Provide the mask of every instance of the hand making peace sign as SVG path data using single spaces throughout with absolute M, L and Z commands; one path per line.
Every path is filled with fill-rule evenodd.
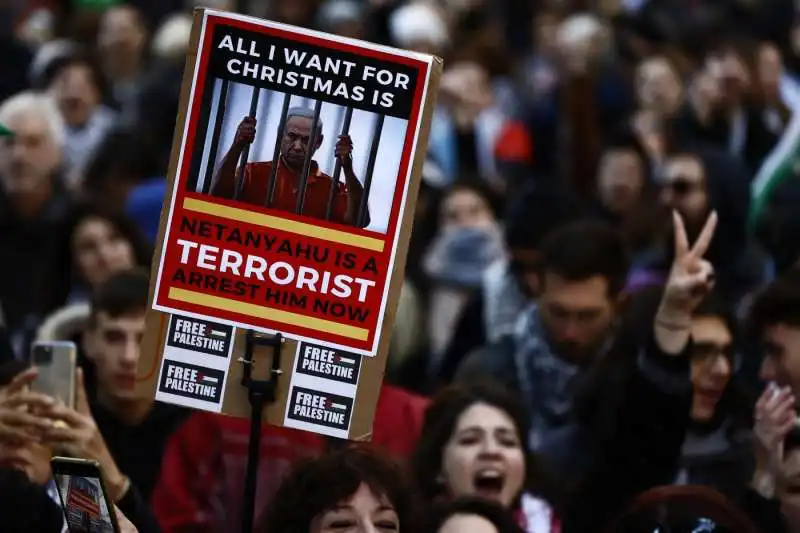
M 714 269 L 710 262 L 703 258 L 709 247 L 713 238 L 717 224 L 717 215 L 715 211 L 711 213 L 705 223 L 699 236 L 693 246 L 689 246 L 687 234 L 682 218 L 677 212 L 673 211 L 674 235 L 675 245 L 674 258 L 666 285 L 662 301 L 662 308 L 668 309 L 673 316 L 679 315 L 683 318 L 690 319 L 691 314 L 711 290 L 714 284 Z
M 673 212 L 675 248 L 673 263 L 667 280 L 659 309 L 654 322 L 655 341 L 664 353 L 676 356 L 683 353 L 689 340 L 692 314 L 703 299 L 711 290 L 714 284 L 714 273 L 712 264 L 703 257 L 712 241 L 717 223 L 717 215 L 713 211 L 709 216 L 699 236 L 693 246 L 689 246 L 686 230 L 681 217 L 677 212 Z

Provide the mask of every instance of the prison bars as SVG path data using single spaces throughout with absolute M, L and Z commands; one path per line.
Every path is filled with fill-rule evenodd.
M 332 182 L 327 199 L 326 206 L 325 220 L 330 220 L 335 196 L 338 189 L 338 185 L 340 180 L 342 165 L 340 160 L 337 157 L 332 178 Z M 353 109 L 350 107 L 345 108 L 345 110 L 342 122 L 342 126 L 340 135 L 349 135 L 349 131 L 352 118 Z M 334 158 L 335 156 L 335 148 L 334 150 Z
M 215 167 L 215 163 L 227 105 L 230 81 L 225 79 L 221 81 L 221 86 L 216 108 L 215 119 L 209 151 L 209 157 L 204 180 L 202 187 L 202 192 L 207 195 L 211 189 Z
M 355 222 L 357 227 L 362 227 L 367 223 L 368 203 L 385 116 L 377 113 L 370 141 L 368 160 L 362 188 L 363 192 Z M 218 150 L 222 127 L 227 109 L 229 86 L 228 80 L 222 80 L 213 133 L 210 146 L 203 192 L 207 192 L 210 187 Z M 296 214 L 303 214 L 314 149 L 317 139 L 317 131 L 323 101 L 316 100 L 308 148 L 304 160 L 303 169 L 297 189 L 295 210 Z M 278 178 L 278 169 L 282 142 L 292 95 L 285 92 L 276 136 L 271 169 L 264 203 L 265 207 L 272 207 Z M 342 162 L 337 157 L 326 203 L 325 220 L 330 220 L 333 213 L 333 206 L 342 170 Z M 245 171 L 250 155 L 249 144 L 243 152 L 240 160 L 233 199 L 238 200 L 243 192 L 245 179 Z M 353 108 L 347 106 L 342 116 L 340 135 L 348 135 L 352 120 Z M 258 114 L 260 89 L 255 87 L 252 90 L 249 116 L 254 118 Z M 269 106 L 269 94 L 264 105 Z M 311 100 L 304 97 L 303 102 Z
M 316 143 L 318 135 L 318 127 L 322 104 L 322 100 L 316 100 L 311 130 L 303 164 L 302 173 L 300 177 L 300 184 L 297 189 L 296 214 L 302 214 L 307 190 L 309 171 L 310 173 L 313 154 L 316 147 Z M 338 185 L 331 182 L 331 187 Z
M 291 100 L 291 94 L 285 93 L 277 132 L 272 161 L 273 163 L 271 167 L 268 185 L 268 190 L 265 207 L 272 207 L 274 200 L 275 191 L 277 182 L 277 174 L 281 148 L 281 142 L 283 137 L 289 108 Z
M 250 144 L 247 144 L 242 154 L 240 166 L 238 172 L 238 178 L 236 182 L 236 186 L 233 199 L 238 200 L 242 193 L 244 188 L 246 166 L 249 160 Z M 252 91 L 249 115 L 251 118 L 255 118 L 257 114 L 260 94 L 260 88 L 254 87 Z

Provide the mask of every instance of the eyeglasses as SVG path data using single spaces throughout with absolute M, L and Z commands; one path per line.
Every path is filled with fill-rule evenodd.
M 719 357 L 724 357 L 731 365 L 733 371 L 737 370 L 741 365 L 741 356 L 736 352 L 731 344 L 727 344 L 723 345 L 711 342 L 694 342 L 692 348 L 691 358 L 699 363 L 707 366 L 711 366 L 716 362 Z
M 666 178 L 662 184 L 663 187 L 671 190 L 676 196 L 684 196 L 699 188 L 700 184 L 698 182 L 687 177 L 678 177 L 671 180 L 667 179 Z

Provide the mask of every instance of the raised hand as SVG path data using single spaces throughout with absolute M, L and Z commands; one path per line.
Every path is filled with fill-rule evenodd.
M 73 457 L 99 461 L 113 500 L 118 501 L 127 489 L 128 485 L 127 479 L 119 470 L 92 415 L 87 398 L 82 371 L 79 368 L 76 372 L 76 400 L 74 410 L 61 404 L 54 405 L 44 414 L 53 421 L 51 426 L 44 432 L 43 439 L 56 450 L 61 450 Z
M 234 145 L 243 146 L 254 142 L 256 134 L 256 124 L 257 122 L 255 118 L 250 116 L 246 116 L 242 120 L 237 128 L 236 134 L 234 140 Z
M 343 166 L 352 165 L 352 157 L 353 145 L 351 137 L 348 135 L 340 135 L 335 146 L 335 156 Z
M 795 409 L 796 400 L 790 387 L 779 388 L 775 383 L 770 383 L 757 402 L 755 408 L 755 414 L 754 433 L 758 447 L 759 457 L 769 458 L 770 462 L 777 466 L 783 459 L 783 441 L 797 423 L 797 417 Z
M 756 466 L 751 484 L 754 489 L 764 497 L 770 499 L 774 496 L 784 459 L 784 441 L 797 424 L 797 417 L 795 409 L 796 400 L 790 387 L 779 388 L 776 384 L 770 383 L 757 402 L 755 408 L 755 421 L 753 431 L 755 438 L 755 448 Z
M 690 319 L 692 313 L 714 286 L 714 269 L 710 262 L 703 258 L 712 241 L 717 224 L 717 216 L 715 211 L 711 213 L 694 245 L 690 247 L 685 227 L 680 215 L 674 211 L 673 215 L 675 248 L 674 257 L 662 300 L 662 309 L 668 309 L 673 316 Z
M 654 332 L 656 342 L 663 352 L 675 356 L 680 355 L 685 349 L 690 337 L 692 313 L 714 286 L 714 272 L 711 263 L 703 258 L 713 238 L 717 222 L 717 216 L 714 211 L 709 216 L 696 242 L 690 248 L 684 224 L 678 212 L 673 212 L 675 248 L 674 259 L 654 323 Z

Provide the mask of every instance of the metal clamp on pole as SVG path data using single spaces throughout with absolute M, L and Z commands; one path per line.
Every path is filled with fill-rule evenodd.
M 258 333 L 248 330 L 246 334 L 244 356 L 238 360 L 243 364 L 243 370 L 241 385 L 247 388 L 249 401 L 251 406 L 251 419 L 248 450 L 242 520 L 242 533 L 252 533 L 254 524 L 255 503 L 260 453 L 261 429 L 263 412 L 265 405 L 274 402 L 276 398 L 278 380 L 281 374 L 281 355 L 284 339 L 280 333 L 272 335 Z M 258 346 L 272 348 L 272 359 L 269 379 L 254 379 L 253 372 L 256 363 L 253 356 L 254 350 Z

